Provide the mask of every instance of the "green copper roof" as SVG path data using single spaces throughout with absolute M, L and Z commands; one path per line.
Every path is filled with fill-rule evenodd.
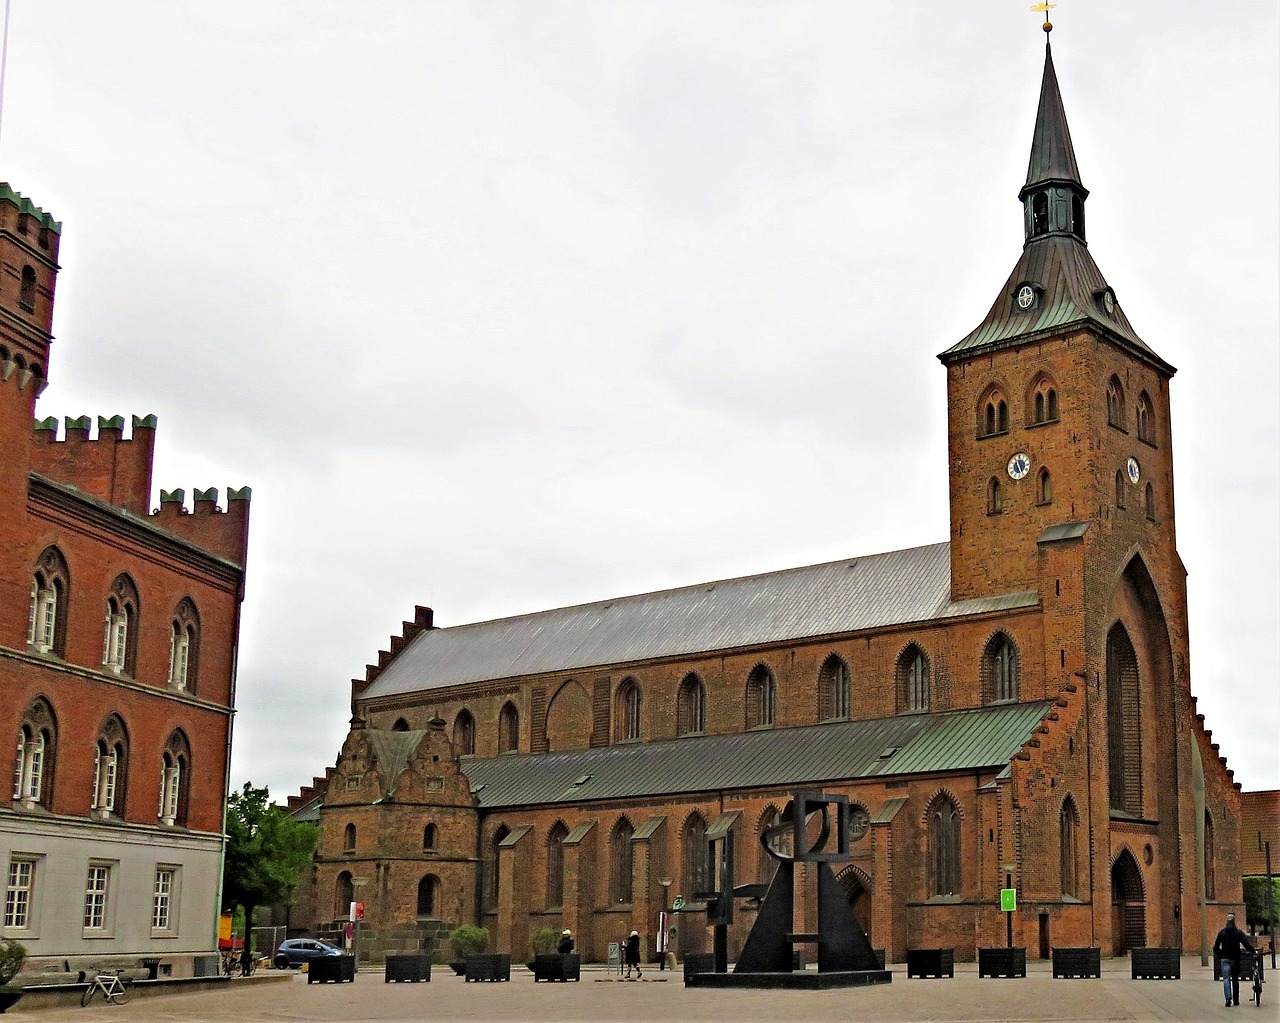
M 522 806 L 634 798 L 643 799 L 685 793 L 804 785 L 939 772 L 1002 768 L 1017 754 L 1054 705 L 1048 700 L 952 711 L 685 738 L 534 755 L 509 756 L 463 761 L 462 769 L 485 810 Z
M 28 214 L 37 220 L 41 227 L 46 228 L 60 235 L 61 229 L 61 222 L 55 221 L 52 216 L 39 208 L 28 199 L 17 192 L 6 182 L 0 182 L 0 200 L 6 200 L 17 206 L 20 212 Z
M 1024 191 L 1049 182 L 1071 182 L 1082 186 L 1049 45 L 1046 40 L 1046 55 L 1040 97 L 1026 182 Z

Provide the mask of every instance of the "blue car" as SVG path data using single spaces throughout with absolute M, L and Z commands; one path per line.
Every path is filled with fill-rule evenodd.
M 273 957 L 274 966 L 278 969 L 294 968 L 313 959 L 344 954 L 343 950 L 324 941 L 310 938 L 287 939 L 278 947 Z

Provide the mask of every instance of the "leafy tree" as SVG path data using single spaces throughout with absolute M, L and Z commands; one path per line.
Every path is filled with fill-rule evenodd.
M 1268 929 L 1276 923 L 1276 916 L 1269 916 L 1270 911 L 1280 917 L 1280 878 L 1274 878 L 1272 899 L 1269 906 L 1267 895 L 1267 878 L 1263 876 L 1250 876 L 1243 879 L 1244 898 L 1246 910 L 1246 920 L 1249 925 L 1261 925 Z
M 243 907 L 247 933 L 242 955 L 245 962 L 249 961 L 254 910 L 259 905 L 273 906 L 289 901 L 298 882 L 300 873 L 309 865 L 318 839 L 318 829 L 313 825 L 297 821 L 282 807 L 270 802 L 268 787 L 257 788 L 246 782 L 242 789 L 229 795 L 226 828 L 228 836 L 224 868 L 224 908 Z

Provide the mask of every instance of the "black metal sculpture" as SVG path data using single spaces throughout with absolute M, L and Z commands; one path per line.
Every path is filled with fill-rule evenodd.
M 714 928 L 715 973 L 686 975 L 688 986 L 825 987 L 888 983 L 892 976 L 881 967 L 829 864 L 849 859 L 849 797 L 810 791 L 797 791 L 776 823 L 759 836 L 765 852 L 779 864 L 771 883 L 733 886 L 733 853 L 732 830 L 708 839 L 708 874 L 716 887 L 696 895 L 707 903 L 708 924 Z M 809 933 L 794 931 L 795 864 L 815 863 L 817 875 L 817 932 Z M 733 919 L 733 897 L 761 898 L 759 913 L 732 974 L 727 974 L 727 928 Z M 794 952 L 797 945 L 817 945 L 817 974 L 793 971 Z M 808 840 L 810 821 L 820 826 L 811 844 Z

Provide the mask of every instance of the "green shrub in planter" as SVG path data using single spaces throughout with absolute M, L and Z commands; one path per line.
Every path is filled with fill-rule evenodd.
M 0 1012 L 3 1012 L 18 1000 L 24 990 L 19 986 L 11 985 L 10 981 L 20 972 L 27 956 L 27 949 L 19 942 L 8 939 L 0 939 Z
M 533 955 L 539 955 L 556 954 L 561 932 L 551 927 L 543 927 L 536 932 L 532 939 Z
M 487 949 L 489 941 L 489 933 L 486 928 L 469 925 L 461 925 L 450 932 L 449 939 L 455 956 L 459 959 L 465 959 L 467 956 L 481 954 Z

